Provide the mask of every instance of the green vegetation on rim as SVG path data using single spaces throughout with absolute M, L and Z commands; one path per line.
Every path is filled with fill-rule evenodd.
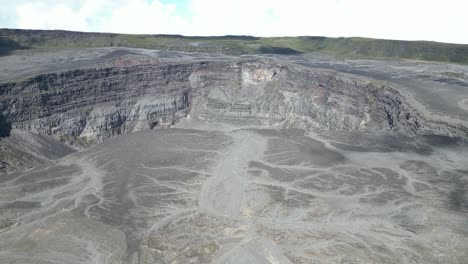
M 9 29 L 0 29 L 0 55 L 7 54 L 19 49 L 50 49 L 73 48 L 105 47 L 114 46 L 195 52 L 232 54 L 232 55 L 265 53 L 284 54 L 292 54 L 312 52 L 320 52 L 332 54 L 343 57 L 360 58 L 384 58 L 407 59 L 448 62 L 468 64 L 468 45 L 443 43 L 423 41 L 406 41 L 358 38 L 295 37 L 284 37 L 262 38 L 243 36 L 204 37 L 189 37 L 177 35 L 138 35 L 99 33 L 90 33 L 62 31 L 23 30 Z

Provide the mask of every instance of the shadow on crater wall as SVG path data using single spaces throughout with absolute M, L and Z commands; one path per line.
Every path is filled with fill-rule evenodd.
M 2 138 L 10 136 L 10 132 L 12 128 L 11 125 L 5 117 L 1 114 L 0 115 L 0 138 Z
M 7 38 L 0 36 L 0 56 L 3 56 L 10 55 L 13 51 L 17 50 L 21 50 L 28 49 L 28 47 L 23 46 L 18 43 L 17 42 Z
M 295 55 L 303 53 L 292 48 L 282 47 L 263 46 L 259 48 L 259 53 L 267 54 L 271 54 L 290 55 Z

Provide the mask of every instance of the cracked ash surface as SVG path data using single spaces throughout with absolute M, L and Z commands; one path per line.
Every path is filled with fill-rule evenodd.
M 462 109 L 444 119 L 434 109 L 449 109 L 460 96 L 446 95 L 449 104 L 431 105 L 426 92 L 421 101 L 425 108 L 415 107 L 410 95 L 418 89 L 405 88 L 408 94 L 387 88 L 379 90 L 352 77 L 315 69 L 308 73 L 302 68 L 257 58 L 239 62 L 223 57 L 190 58 L 190 63 L 156 67 L 166 55 L 174 59 L 175 54 L 131 55 L 112 52 L 107 58 L 118 57 L 118 70 L 101 71 L 96 69 L 59 75 L 43 75 L 39 78 L 4 84 L 3 105 L 12 104 L 3 113 L 13 124 L 12 134 L 1 141 L 4 173 L 0 175 L 0 263 L 337 263 L 465 263 L 468 258 L 468 147 Z M 18 110 L 22 104 L 46 108 L 48 112 Z M 400 70 L 401 86 L 411 72 Z M 348 62 L 347 68 L 355 62 L 367 70 L 369 61 Z M 382 70 L 383 62 L 374 62 L 376 74 Z M 44 54 L 39 54 L 35 63 L 44 65 Z M 218 61 L 214 65 L 199 63 L 206 60 Z M 93 94 L 99 94 L 98 100 L 88 103 Z M 365 94 L 371 94 L 372 98 L 361 101 Z M 396 67 L 396 62 L 389 62 L 388 68 Z M 50 95 L 40 103 L 40 95 Z M 17 75 L 35 75 L 26 71 Z M 298 59 L 284 57 L 291 63 Z M 65 143 L 71 143 L 78 151 Z
M 1 201 L 14 201 L 2 207 L 2 214 L 14 215 L 17 222 L 1 231 L 1 263 L 180 263 L 462 263 L 467 259 L 468 225 L 467 167 L 464 158 L 468 154 L 466 142 L 426 137 L 415 137 L 389 143 L 385 134 L 369 137 L 361 135 L 340 135 L 329 132 L 311 134 L 301 130 L 237 129 L 220 131 L 171 128 L 133 133 L 111 139 L 82 152 L 70 155 L 54 164 L 14 175 L 1 182 Z

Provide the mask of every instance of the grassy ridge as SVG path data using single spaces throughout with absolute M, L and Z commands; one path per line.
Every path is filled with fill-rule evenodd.
M 6 54 L 19 49 L 48 49 L 102 47 L 115 46 L 168 50 L 205 52 L 209 53 L 242 54 L 274 53 L 279 54 L 293 54 L 311 52 L 325 52 L 345 57 L 362 58 L 384 58 L 411 59 L 446 62 L 452 62 L 468 64 L 468 45 L 455 44 L 421 41 L 406 41 L 358 38 L 295 37 L 260 38 L 245 36 L 201 37 L 188 37 L 177 35 L 136 35 L 101 33 L 90 33 L 63 31 L 22 30 L 8 29 L 0 29 L 0 54 Z

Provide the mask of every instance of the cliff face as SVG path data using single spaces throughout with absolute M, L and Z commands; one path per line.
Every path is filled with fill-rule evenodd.
M 12 123 L 12 127 L 47 135 L 53 135 L 68 143 L 85 146 L 119 134 L 172 125 L 187 114 L 210 120 L 216 120 L 243 125 L 262 125 L 289 128 L 313 128 L 327 130 L 392 130 L 412 134 L 431 134 L 457 136 L 465 136 L 468 128 L 455 124 L 437 121 L 418 111 L 397 90 L 369 81 L 331 71 L 312 70 L 264 59 L 245 59 L 233 61 L 181 63 L 177 64 L 135 63 L 115 64 L 105 68 L 90 68 L 42 75 L 19 81 L 0 84 L 0 112 Z
M 297 67 L 292 65 L 283 65 L 267 60 L 258 60 L 230 64 L 222 71 L 195 71 L 190 77 L 192 90 L 198 93 L 194 97 L 192 111 L 207 119 L 246 124 L 258 124 L 288 128 L 298 128 L 340 131 L 387 130 L 400 132 L 411 135 L 418 134 L 457 136 L 465 137 L 468 132 L 467 127 L 456 122 L 438 118 L 427 111 L 417 102 L 408 95 L 390 86 L 375 81 L 333 71 Z
M 62 139 L 70 142 L 80 139 L 82 143 L 100 141 L 117 134 L 141 130 L 171 124 L 186 113 L 189 103 L 190 89 L 187 80 L 193 70 L 201 66 L 200 63 L 190 65 L 168 65 L 164 66 L 152 65 L 141 65 L 129 67 L 118 67 L 99 69 L 89 69 L 53 74 L 42 75 L 19 82 L 0 84 L 1 107 L 5 117 L 12 123 L 14 128 L 26 130 L 41 134 L 56 135 Z

